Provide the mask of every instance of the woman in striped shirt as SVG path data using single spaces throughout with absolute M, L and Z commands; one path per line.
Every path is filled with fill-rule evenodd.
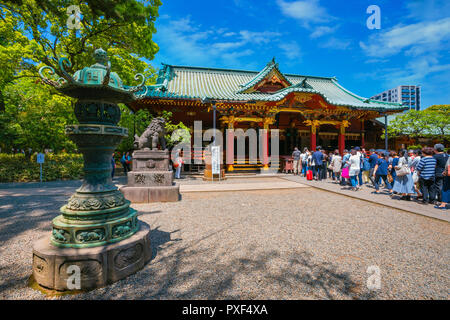
M 433 148 L 429 147 L 426 147 L 422 149 L 423 156 L 420 161 L 416 168 L 419 176 L 419 183 L 421 187 L 423 194 L 423 198 L 422 203 L 424 204 L 428 203 L 433 204 L 435 199 L 435 194 L 433 186 L 435 178 L 436 159 L 433 158 Z

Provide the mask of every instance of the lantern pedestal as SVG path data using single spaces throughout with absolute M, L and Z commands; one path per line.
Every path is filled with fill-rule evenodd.
M 135 273 L 144 267 L 151 260 L 150 233 L 150 229 L 149 225 L 143 222 L 138 222 L 138 231 L 128 238 L 117 243 L 89 248 L 78 249 L 74 248 L 63 248 L 57 247 L 51 244 L 48 237 L 43 238 L 35 242 L 33 250 L 33 274 L 34 278 L 38 284 L 45 288 L 61 291 L 72 290 L 76 289 L 89 290 L 108 285 Z M 76 274 L 74 272 L 74 266 L 78 267 L 80 272 L 80 288 L 74 288 Z

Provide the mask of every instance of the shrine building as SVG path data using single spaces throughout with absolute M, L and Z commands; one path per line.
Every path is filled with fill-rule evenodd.
M 240 70 L 179 66 L 163 64 L 155 84 L 147 86 L 146 91 L 141 97 L 129 105 L 132 110 L 147 109 L 156 113 L 163 110 L 172 111 L 174 123 L 182 122 L 192 129 L 195 121 L 202 121 L 203 129 L 213 128 L 212 105 L 216 107 L 217 128 L 225 134 L 225 129 L 247 128 L 264 129 L 266 133 L 273 129 L 279 129 L 280 147 L 279 155 L 291 155 L 294 147 L 314 149 L 319 145 L 326 150 L 331 152 L 337 149 L 342 153 L 343 149 L 358 146 L 369 148 L 384 148 L 384 140 L 380 137 L 384 129 L 375 119 L 381 116 L 402 112 L 406 108 L 399 103 L 382 102 L 358 96 L 341 86 L 335 77 L 325 77 L 298 75 L 282 73 L 273 58 L 260 72 Z M 224 147 L 229 150 L 235 149 L 235 138 L 228 137 Z M 227 170 L 232 172 L 237 165 L 228 163 Z

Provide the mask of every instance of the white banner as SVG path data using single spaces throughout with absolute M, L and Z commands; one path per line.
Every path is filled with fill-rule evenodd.
M 211 158 L 212 174 L 220 174 L 220 146 L 212 146 L 211 149 Z

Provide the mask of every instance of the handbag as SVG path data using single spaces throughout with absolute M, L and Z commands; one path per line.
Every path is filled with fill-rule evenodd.
M 342 172 L 342 177 L 347 179 L 350 178 L 349 173 L 349 167 L 347 167 L 343 169 Z
M 394 180 L 391 174 L 389 173 L 388 172 L 387 178 L 390 184 L 391 183 L 394 181 Z
M 417 183 L 419 179 L 419 177 L 417 173 L 417 171 L 414 171 L 412 176 L 413 182 L 413 183 Z
M 404 176 L 410 173 L 410 171 L 409 167 L 405 164 L 400 167 L 400 169 L 395 169 L 396 175 L 399 177 Z

